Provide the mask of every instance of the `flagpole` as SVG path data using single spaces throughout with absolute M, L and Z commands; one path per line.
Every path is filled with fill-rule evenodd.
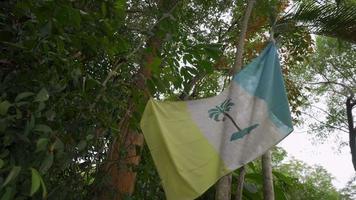
M 235 62 L 233 67 L 231 71 L 230 70 L 230 75 L 234 75 L 237 72 L 242 68 L 243 58 L 244 43 L 245 41 L 248 24 L 249 19 L 255 2 L 255 0 L 249 0 L 248 3 L 245 13 L 241 22 L 241 29 L 237 46 L 237 48 L 235 56 Z M 218 182 L 216 189 L 216 193 L 215 198 L 217 200 L 230 200 L 231 198 L 231 188 L 232 176 L 233 175 L 229 174 L 220 179 Z M 244 179 L 244 167 L 243 165 L 240 169 L 240 175 L 238 184 L 238 188 L 241 188 L 241 191 L 238 191 L 238 193 L 236 197 L 237 200 L 241 200 L 242 198 L 242 187 Z

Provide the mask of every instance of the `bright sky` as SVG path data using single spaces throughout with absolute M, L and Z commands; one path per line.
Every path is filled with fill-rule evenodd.
M 315 164 L 320 165 L 324 168 L 335 177 L 333 183 L 336 188 L 340 189 L 344 187 L 347 182 L 355 173 L 353 169 L 350 152 L 349 146 L 346 146 L 340 149 L 342 151 L 338 152 L 338 144 L 333 143 L 332 141 L 328 141 L 323 144 L 314 144 L 312 136 L 306 133 L 305 129 L 301 127 L 295 127 L 294 131 L 280 143 L 277 145 L 284 148 L 288 153 L 288 157 L 293 157 L 297 159 L 305 162 L 310 165 L 314 165 Z M 347 142 L 347 135 L 344 133 L 339 133 L 346 136 L 345 138 Z

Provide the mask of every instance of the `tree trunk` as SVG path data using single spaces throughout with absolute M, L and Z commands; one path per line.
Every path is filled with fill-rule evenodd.
M 245 166 L 242 166 L 239 170 L 238 182 L 237 189 L 236 193 L 235 200 L 241 200 L 243 195 L 243 187 L 244 179 L 246 172 Z
M 241 23 L 241 29 L 238 42 L 237 44 L 237 48 L 235 56 L 235 64 L 231 72 L 231 75 L 233 75 L 238 72 L 242 68 L 243 60 L 244 45 L 248 26 L 249 19 L 255 2 L 255 0 L 249 0 L 248 3 L 244 16 Z
M 274 196 L 273 177 L 272 172 L 271 157 L 271 153 L 269 149 L 262 157 L 262 165 L 263 183 L 263 188 L 264 200 L 274 200 Z
M 353 116 L 352 111 L 353 108 L 356 104 L 356 99 L 354 99 L 354 95 L 352 93 L 351 96 L 347 98 L 346 104 L 346 108 L 349 132 L 349 140 L 351 153 L 352 157 L 352 161 L 354 168 L 355 172 L 356 170 L 356 128 L 354 124 Z
M 231 186 L 232 176 L 233 175 L 229 174 L 220 179 L 217 184 L 216 189 L 215 199 L 218 200 L 230 200 L 231 196 Z
M 136 172 L 132 169 L 136 167 L 139 163 L 140 159 L 140 152 L 137 152 L 137 146 L 141 147 L 143 144 L 143 136 L 139 133 L 130 129 L 129 127 L 131 115 L 134 110 L 133 104 L 130 104 L 127 109 L 125 114 L 119 125 L 120 132 L 120 136 L 114 139 L 111 145 L 110 145 L 107 158 L 101 169 L 100 175 L 109 177 L 104 184 L 104 185 L 100 187 L 97 195 L 99 199 L 104 200 L 110 199 L 115 200 L 121 200 L 124 196 L 128 196 L 132 194 L 134 190 L 134 185 L 136 177 Z M 121 149 L 125 149 L 125 154 L 122 154 Z
M 110 178 L 107 184 L 107 188 L 100 189 L 99 194 L 99 199 L 104 200 L 121 200 L 128 196 L 131 196 L 134 191 L 134 187 L 136 178 L 136 173 L 133 169 L 139 164 L 140 158 L 140 152 L 136 152 L 137 147 L 142 147 L 144 142 L 143 135 L 135 130 L 133 130 L 129 127 L 132 115 L 136 110 L 135 102 L 130 102 L 126 114 L 121 122 L 120 129 L 120 137 L 116 138 L 109 149 L 107 161 L 103 168 L 104 172 Z M 151 78 L 151 66 L 154 60 L 159 54 L 162 44 L 162 35 L 158 34 L 159 27 L 156 23 L 152 30 L 153 34 L 147 41 L 146 49 L 143 54 L 141 67 L 138 73 L 134 78 L 134 83 L 133 87 L 139 91 L 143 91 L 145 95 L 141 101 L 146 103 L 149 98 L 149 92 L 146 84 L 146 80 Z M 168 12 L 172 12 L 177 5 L 177 0 L 158 0 L 158 5 L 162 15 L 158 22 L 163 19 L 164 14 Z M 125 149 L 125 154 L 121 157 L 120 150 Z
M 238 42 L 235 58 L 235 64 L 231 72 L 231 76 L 237 72 L 241 69 L 243 61 L 243 57 L 242 59 L 243 54 L 244 44 L 249 20 L 255 0 L 249 0 L 248 3 L 244 16 L 241 23 L 241 29 Z M 231 199 L 231 185 L 232 175 L 230 174 L 221 178 L 217 184 L 215 200 L 227 200 Z M 241 190 L 241 196 L 237 195 L 235 199 L 240 200 L 242 197 L 242 192 L 244 176 L 244 170 L 242 170 L 239 177 L 238 188 L 242 189 Z
M 110 152 L 108 163 L 105 167 L 106 172 L 109 176 L 110 180 L 109 187 L 111 188 L 106 188 L 107 192 L 101 192 L 101 199 L 113 199 L 117 200 L 121 199 L 125 196 L 128 196 L 132 194 L 134 190 L 134 186 L 136 178 L 136 173 L 133 169 L 139 164 L 140 158 L 140 152 L 137 152 L 137 146 L 142 148 L 143 142 L 143 136 L 139 133 L 130 129 L 126 129 L 125 139 L 121 140 L 120 139 L 116 139 L 111 148 L 109 152 Z M 120 149 L 125 149 L 125 155 L 122 157 L 120 157 Z

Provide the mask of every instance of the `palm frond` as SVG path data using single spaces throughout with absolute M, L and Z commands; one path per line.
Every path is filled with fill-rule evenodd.
M 208 110 L 209 118 L 214 119 L 216 121 L 221 121 L 218 119 L 220 114 L 222 114 L 220 110 L 216 108 L 211 108 L 213 109 Z
M 281 32 L 277 30 L 280 28 L 287 27 L 282 31 L 292 31 L 291 27 L 298 28 L 305 27 L 309 29 L 311 33 L 328 36 L 334 37 L 355 43 L 356 43 L 356 3 L 352 2 L 339 4 L 332 2 L 327 1 L 323 3 L 319 3 L 316 1 L 303 1 L 294 5 L 296 6 L 290 10 L 293 10 L 289 13 L 288 13 L 278 20 L 276 24 L 276 31 Z
M 220 109 L 225 112 L 226 112 L 230 111 L 231 107 L 235 104 L 231 102 L 231 99 L 228 99 L 224 100 L 220 105 Z

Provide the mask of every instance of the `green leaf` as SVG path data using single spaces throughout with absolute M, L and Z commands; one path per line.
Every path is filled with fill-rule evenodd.
M 42 198 L 45 199 L 47 198 L 47 190 L 43 180 L 40 174 L 36 169 L 32 168 L 31 167 L 32 181 L 30 195 L 31 196 L 33 196 L 38 190 L 41 185 L 42 189 Z
M 43 199 L 47 199 L 47 193 L 48 195 L 46 187 L 42 178 L 40 179 L 41 183 L 43 193 L 42 191 L 42 197 Z
M 53 121 L 56 116 L 56 112 L 53 110 L 49 110 L 47 111 L 46 111 L 45 115 L 47 120 L 49 121 Z
M 217 45 L 207 45 L 205 49 L 207 51 L 208 55 L 214 59 L 216 59 L 220 58 L 220 56 L 222 52 L 219 47 L 221 46 Z
M 39 102 L 38 108 L 37 108 L 36 112 L 39 113 L 43 110 L 46 106 L 44 102 Z
M 32 114 L 30 120 L 26 122 L 26 124 L 24 134 L 26 137 L 30 132 L 31 131 L 32 131 L 35 126 L 35 118 Z
M 11 104 L 7 101 L 2 101 L 0 104 L 0 115 L 5 115 L 8 111 L 8 110 L 11 106 Z
M 246 183 L 248 182 L 244 183 L 244 188 L 250 192 L 253 193 L 257 193 L 258 191 L 258 190 L 255 184 L 251 183 Z
M 213 63 L 206 60 L 202 60 L 198 62 L 198 64 L 199 68 L 200 68 L 205 71 L 205 72 L 209 74 L 213 72 L 214 68 L 212 64 Z
M 0 132 L 4 132 L 6 129 L 8 125 L 8 120 L 4 119 L 0 119 Z
M 21 49 L 25 49 L 25 47 L 17 43 L 8 42 L 6 41 L 2 41 L 2 43 L 8 45 L 8 46 Z
M 79 28 L 81 23 L 81 18 L 80 11 L 76 9 L 71 9 L 71 18 L 73 22 L 74 25 Z
M 57 14 L 55 17 L 62 26 L 66 26 L 71 25 L 76 27 L 80 27 L 81 20 L 80 11 L 71 7 L 67 6 L 62 6 L 58 8 L 58 10 Z
M 4 162 L 0 157 L 0 169 L 4 166 Z
M 263 176 L 262 178 L 261 174 L 257 173 L 249 173 L 247 174 L 246 174 L 245 178 L 251 182 L 256 183 L 262 183 L 263 181 Z
M 22 113 L 20 109 L 16 108 L 16 119 L 21 119 L 22 117 Z
M 101 86 L 101 83 L 99 81 L 92 78 L 88 78 L 85 83 L 85 90 L 95 89 L 93 88 L 97 87 Z
M 106 3 L 104 2 L 101 3 L 101 8 L 102 16 L 105 17 L 107 13 L 107 10 Z
M 64 145 L 62 141 L 58 138 L 57 138 L 53 144 L 53 150 L 55 150 L 59 153 L 62 153 L 64 150 Z
M 49 99 L 49 95 L 46 89 L 44 88 L 42 88 L 36 96 L 34 101 L 37 102 L 43 102 L 48 100 Z
M 39 29 L 39 30 L 41 37 L 45 37 L 50 35 L 52 31 L 52 22 L 50 21 L 48 22 Z
M 30 196 L 33 196 L 38 190 L 40 186 L 41 182 L 41 177 L 37 170 L 33 168 L 31 168 L 31 172 L 32 176 L 31 181 L 31 185 Z
M 87 144 L 86 140 L 81 140 L 77 146 L 78 150 L 80 151 L 84 150 L 87 145 Z
M 18 102 L 23 99 L 30 96 L 33 96 L 35 94 L 32 92 L 25 92 L 18 94 L 15 99 L 15 102 Z
M 86 140 L 92 140 L 95 136 L 93 134 L 89 134 L 86 136 Z
M 49 133 L 53 132 L 51 128 L 48 126 L 43 124 L 39 124 L 35 126 L 34 130 L 38 132 Z
M 124 14 L 126 1 L 124 0 L 116 0 L 115 5 L 114 4 L 115 9 L 118 14 L 119 15 L 120 15 Z
M 153 74 L 159 74 L 160 70 L 159 66 L 160 66 L 162 61 L 159 57 L 155 57 L 152 62 L 150 66 L 151 70 L 152 70 Z
M 41 138 L 37 140 L 36 147 L 36 152 L 40 152 L 41 151 L 46 150 L 49 140 L 48 138 Z
M 18 166 L 14 166 L 8 175 L 1 187 L 2 188 L 4 187 L 17 177 L 21 170 L 21 167 Z
M 1 198 L 1 200 L 12 200 L 15 194 L 15 191 L 14 187 L 7 187 L 5 190 L 5 192 Z
M 40 172 L 43 174 L 45 174 L 48 170 L 52 166 L 54 158 L 53 153 L 49 153 L 43 161 L 40 167 Z

